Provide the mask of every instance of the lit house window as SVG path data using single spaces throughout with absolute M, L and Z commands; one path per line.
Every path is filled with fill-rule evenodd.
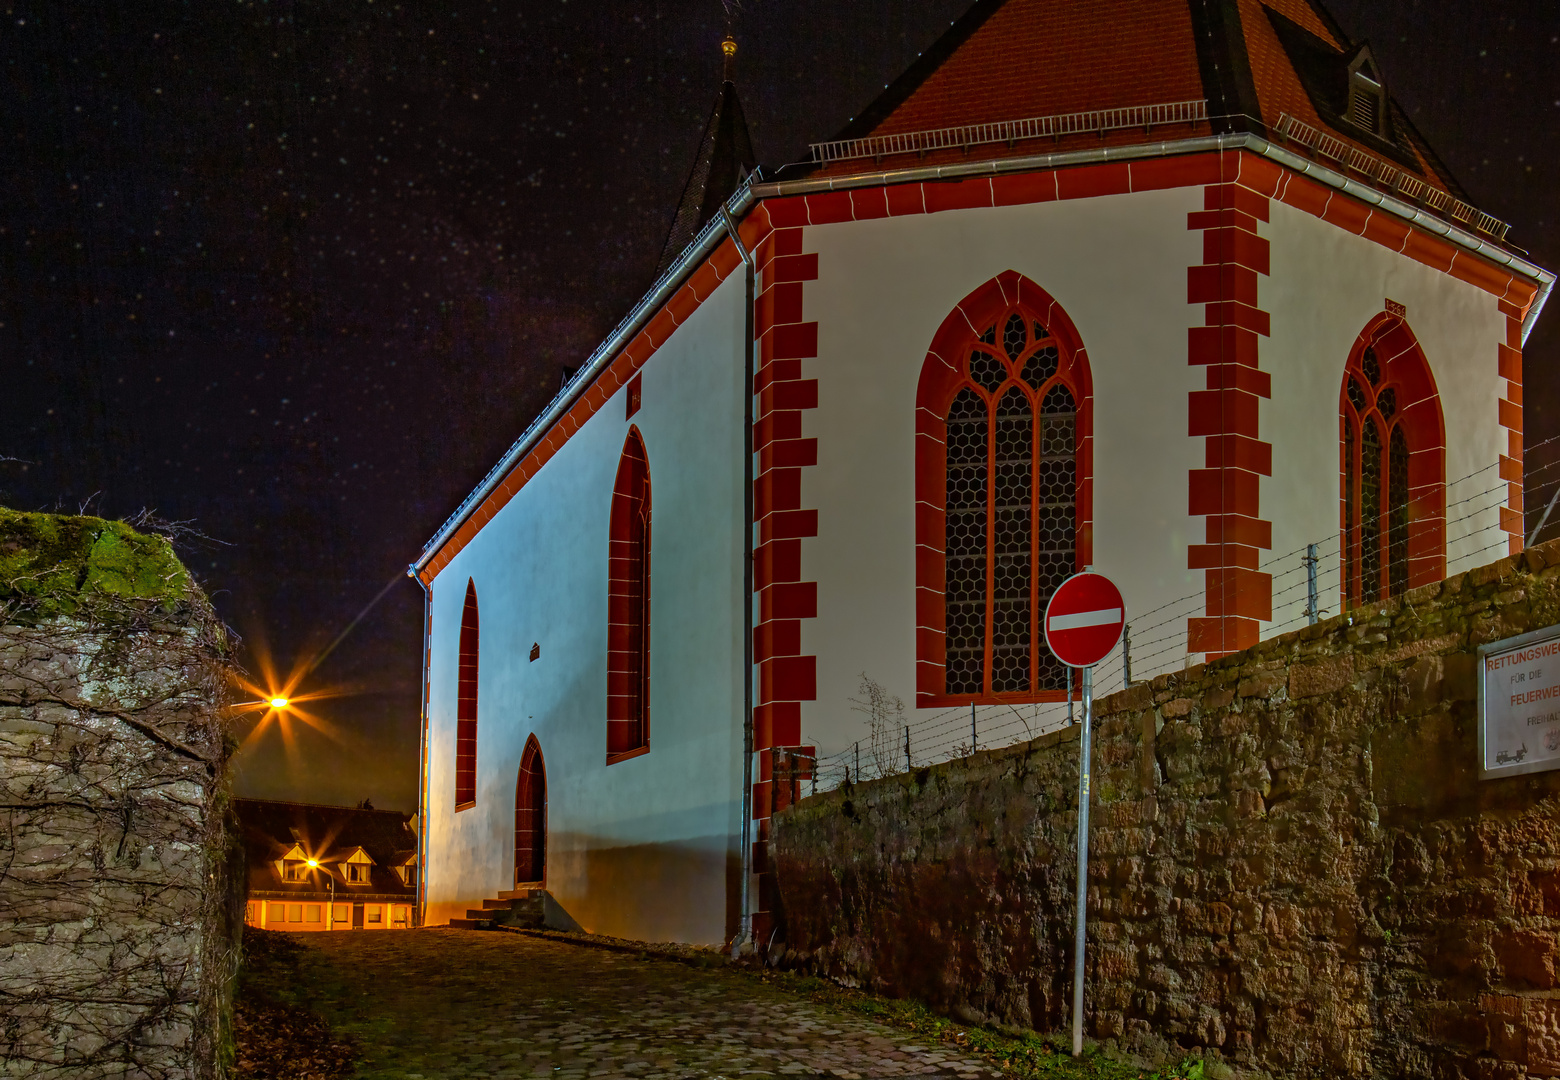
M 369 865 L 360 863 L 344 863 L 345 879 L 349 884 L 362 884 L 369 882 Z
M 287 881 L 305 881 L 305 863 L 300 860 L 285 860 L 283 878 Z

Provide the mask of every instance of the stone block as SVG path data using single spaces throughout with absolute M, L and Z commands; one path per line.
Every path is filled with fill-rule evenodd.
M 1555 973 L 1555 934 L 1548 931 L 1514 930 L 1495 935 L 1493 944 L 1497 960 L 1508 984 L 1545 990 L 1553 988 L 1556 984 Z
M 1186 717 L 1197 703 L 1193 699 L 1183 697 L 1169 700 L 1161 704 L 1161 713 L 1166 719 Z
M 1443 656 L 1443 695 L 1447 701 L 1476 701 L 1477 685 L 1477 657 L 1470 652 Z
M 1235 690 L 1227 687 L 1219 687 L 1208 691 L 1202 698 L 1202 709 L 1211 711 L 1226 708 L 1235 700 L 1236 694 Z
M 1524 1002 L 1523 1029 L 1524 1057 L 1514 1059 L 1526 1063 L 1528 1075 L 1548 1077 L 1560 1075 L 1560 1000 L 1549 998 L 1526 998 Z
M 1289 697 L 1295 700 L 1335 693 L 1353 682 L 1355 675 L 1354 660 L 1351 652 L 1316 662 L 1294 666 L 1289 673 Z
M 1243 698 L 1255 697 L 1268 698 L 1287 683 L 1287 672 L 1280 668 L 1256 673 L 1240 682 L 1236 692 L 1238 697 Z

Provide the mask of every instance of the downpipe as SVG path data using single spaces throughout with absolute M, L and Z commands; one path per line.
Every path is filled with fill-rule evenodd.
M 419 755 L 417 900 L 417 926 L 426 926 L 426 892 L 428 815 L 427 811 L 428 783 L 429 685 L 429 669 L 431 658 L 431 590 L 413 566 L 408 568 L 408 576 L 416 580 L 424 594 L 422 693 L 420 706 L 421 720 Z
M 726 205 L 720 209 L 729 235 L 745 267 L 743 487 L 744 491 L 743 624 L 743 770 L 740 835 L 741 839 L 740 928 L 730 948 L 734 958 L 752 941 L 751 883 L 752 875 L 752 802 L 754 746 L 753 611 L 753 490 L 754 484 L 753 447 L 753 399 L 756 359 L 754 336 L 755 264 L 753 255 L 743 244 L 736 221 Z

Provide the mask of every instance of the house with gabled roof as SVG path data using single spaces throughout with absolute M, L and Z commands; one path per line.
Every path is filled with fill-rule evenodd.
M 406 929 L 417 925 L 418 852 L 415 818 L 396 811 L 378 811 L 369 806 L 347 807 L 235 798 L 234 804 L 246 857 L 247 873 L 245 924 L 265 929 L 295 932 L 360 929 Z
M 541 887 L 585 929 L 635 938 L 767 942 L 778 930 L 765 844 L 769 814 L 822 759 L 848 776 L 883 724 L 860 697 L 902 702 L 907 764 L 1065 723 L 1075 683 L 1044 645 L 1042 612 L 1060 580 L 1089 565 L 1113 577 L 1125 596 L 1130 641 L 1100 667 L 1099 691 L 1241 649 L 1318 617 L 1375 603 L 1523 546 L 1522 347 L 1555 281 L 1507 239 L 1508 225 L 1476 207 L 1396 102 L 1378 58 L 1311 0 L 980 0 L 896 81 L 802 163 L 753 171 L 733 81 L 724 84 L 677 215 L 659 279 L 432 539 L 410 569 L 428 593 L 421 817 L 426 919 L 441 923 L 499 892 Z

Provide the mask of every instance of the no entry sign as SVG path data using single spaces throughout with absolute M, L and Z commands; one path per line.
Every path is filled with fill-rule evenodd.
M 1090 571 L 1071 576 L 1059 586 L 1048 604 L 1045 615 L 1045 637 L 1050 650 L 1066 665 L 1082 668 L 1096 664 L 1109 653 L 1120 639 L 1125 623 L 1124 601 L 1117 587 L 1105 576 Z

